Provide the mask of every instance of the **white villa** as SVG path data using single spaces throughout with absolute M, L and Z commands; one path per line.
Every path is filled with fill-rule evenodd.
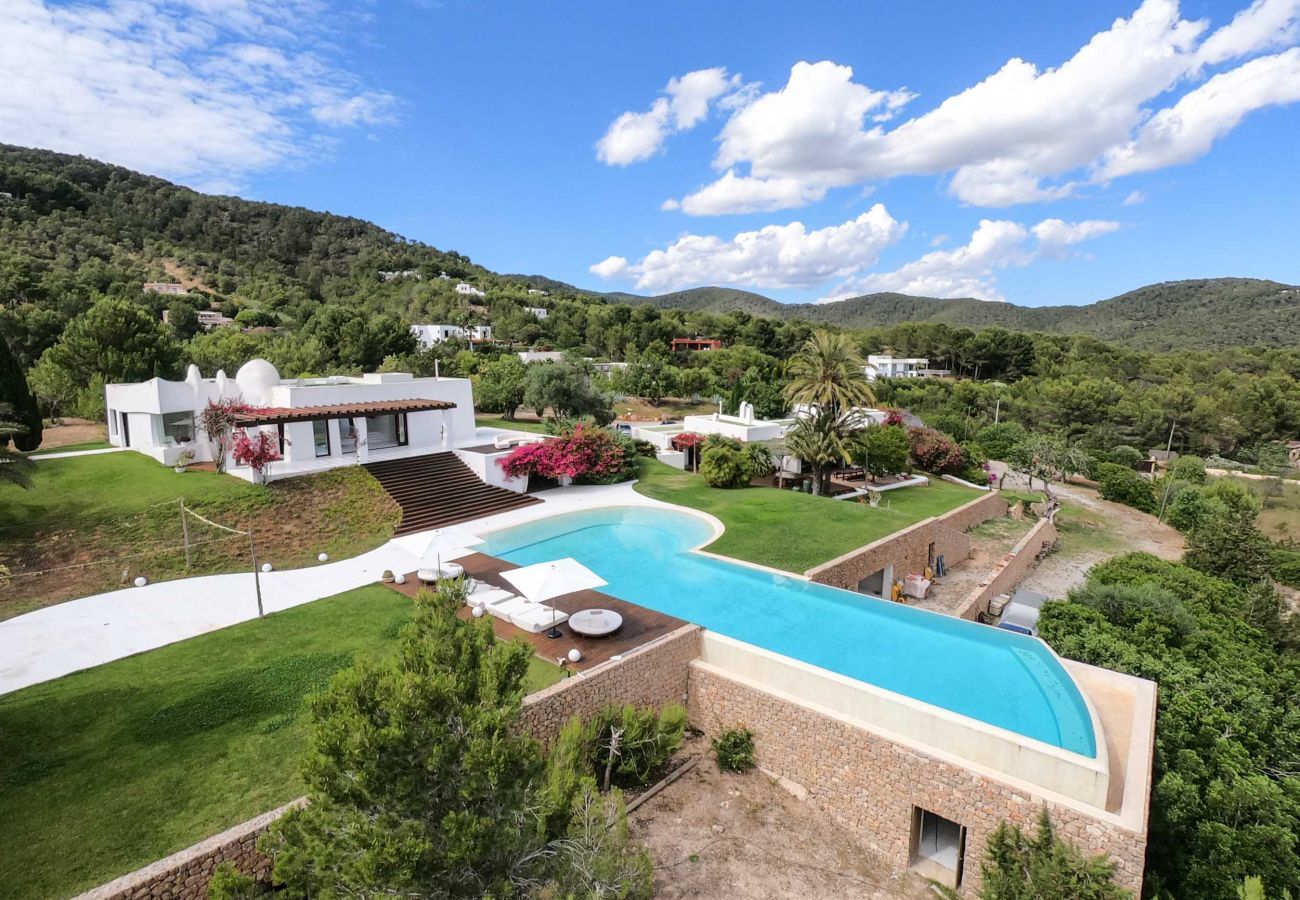
M 423 324 L 410 326 L 410 330 L 414 334 L 421 349 L 427 349 L 436 344 L 451 340 L 486 341 L 492 340 L 492 327 L 488 325 L 478 325 L 467 327 L 451 324 Z
M 870 383 L 879 378 L 942 377 L 951 374 L 950 370 L 929 368 L 929 358 L 903 358 L 890 355 L 870 354 L 867 358 L 867 364 L 863 369 L 866 378 Z
M 481 441 L 474 422 L 471 383 L 463 378 L 418 378 L 406 373 L 372 373 L 364 375 L 282 380 L 273 364 L 256 358 L 242 366 L 232 380 L 219 371 L 215 378 L 202 378 L 197 367 L 191 366 L 184 382 L 155 378 L 142 383 L 109 385 L 105 388 L 109 439 L 115 446 L 134 449 L 171 466 L 187 450 L 196 462 L 213 462 L 214 446 L 200 428 L 200 414 L 209 401 L 240 398 L 254 408 L 239 423 L 249 431 L 271 432 L 276 438 L 282 459 L 269 467 L 271 479 L 375 460 L 436 452 Z M 252 471 L 226 461 L 230 473 L 253 481 Z
M 542 307 L 524 307 L 525 312 L 530 313 L 536 320 L 543 321 L 547 319 L 549 315 L 549 310 Z
M 454 288 L 455 292 L 459 294 L 481 297 L 485 296 L 486 293 L 470 284 L 464 282 L 460 282 Z

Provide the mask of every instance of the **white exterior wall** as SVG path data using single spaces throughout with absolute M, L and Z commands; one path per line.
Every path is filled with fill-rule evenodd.
M 688 416 L 683 419 L 683 430 L 705 434 L 718 434 L 747 442 L 779 439 L 786 433 L 787 426 L 777 422 L 758 420 L 750 424 L 732 417 Z

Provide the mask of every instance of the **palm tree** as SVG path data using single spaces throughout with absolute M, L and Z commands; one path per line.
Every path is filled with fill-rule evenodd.
M 864 361 L 845 334 L 819 331 L 813 334 L 787 365 L 789 380 L 784 393 L 791 403 L 804 404 L 826 410 L 838 419 L 842 413 L 854 407 L 873 405 L 875 399 L 863 372 Z
M 26 432 L 26 428 L 12 420 L 13 412 L 12 407 L 7 404 L 0 404 L 0 469 L 0 482 L 11 483 L 23 488 L 31 488 L 31 473 L 34 467 L 30 459 L 10 448 L 9 444 L 12 437 Z
M 813 471 L 813 493 L 819 495 L 828 493 L 830 473 L 835 467 L 848 463 L 852 457 L 842 417 L 834 415 L 823 407 L 818 407 L 815 412 L 800 418 L 784 439 L 786 452 L 809 464 Z

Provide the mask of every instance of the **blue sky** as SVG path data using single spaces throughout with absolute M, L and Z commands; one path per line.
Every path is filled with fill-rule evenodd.
M 0 14 L 0 141 L 89 154 L 206 189 L 359 216 L 410 237 L 462 252 L 496 271 L 544 274 L 586 287 L 654 293 L 705 283 L 730 284 L 788 301 L 831 299 L 875 290 L 999 299 L 1030 305 L 1092 302 L 1153 281 L 1237 274 L 1299 283 L 1300 0 L 864 4 L 530 3 L 286 0 L 8 0 Z

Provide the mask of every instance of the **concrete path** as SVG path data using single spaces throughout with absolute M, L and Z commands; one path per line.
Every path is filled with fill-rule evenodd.
M 252 573 L 192 577 L 128 588 L 65 602 L 0 622 L 0 695 L 5 693 L 255 618 L 258 610 Z M 357 557 L 295 570 L 278 571 L 260 575 L 264 609 L 269 614 L 380 581 L 384 569 L 409 573 L 417 568 L 419 556 L 427 545 L 428 533 L 417 533 L 393 539 L 381 547 Z M 633 491 L 631 483 L 605 486 L 580 486 L 545 492 L 542 503 L 455 526 L 473 533 L 482 534 L 545 517 L 581 509 L 623 505 L 666 506 Z
M 41 461 L 108 454 L 122 452 L 128 449 L 124 447 L 111 447 L 87 450 L 43 453 L 38 451 L 28 457 L 34 461 Z

